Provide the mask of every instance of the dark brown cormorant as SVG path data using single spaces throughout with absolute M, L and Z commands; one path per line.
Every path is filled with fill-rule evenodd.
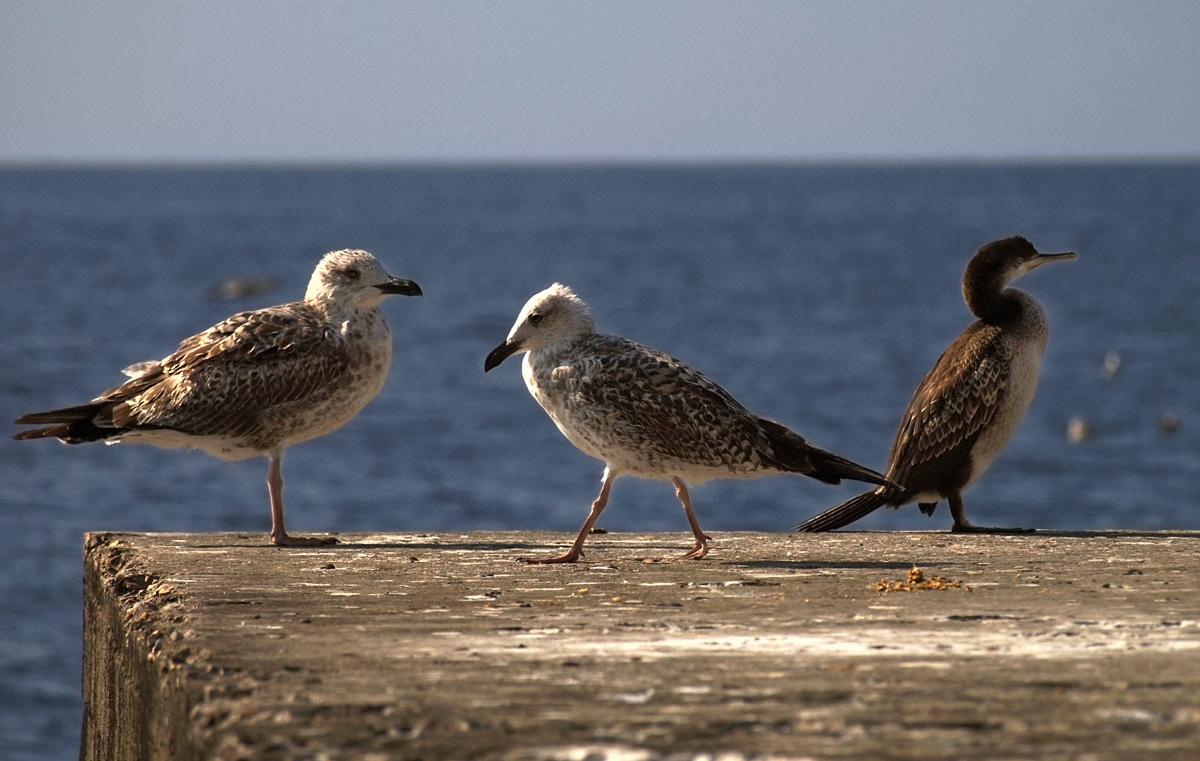
M 902 420 L 891 449 L 886 477 L 905 486 L 903 490 L 883 486 L 823 512 L 796 527 L 797 531 L 818 532 L 842 528 L 884 505 L 895 508 L 915 501 L 924 514 L 932 515 L 940 498 L 948 499 L 955 532 L 1020 532 L 1025 530 L 976 527 L 965 516 L 961 493 L 983 475 L 1015 431 L 1031 402 L 1037 386 L 1039 362 L 1048 341 L 1048 324 L 1043 310 L 1029 294 L 1005 286 L 1043 263 L 1076 259 L 1075 253 L 1041 254 L 1024 237 L 1014 237 L 985 244 L 974 256 L 964 272 L 963 293 L 968 307 L 978 318 L 947 349 L 915 391 Z

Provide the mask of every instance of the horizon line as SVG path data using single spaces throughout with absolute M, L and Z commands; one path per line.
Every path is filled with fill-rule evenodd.
M 1200 153 L 1189 154 L 1051 155 L 1032 154 L 1025 156 L 832 156 L 828 157 L 692 158 L 509 158 L 372 159 L 196 158 L 0 158 L 0 171 L 14 169 L 338 169 L 445 168 L 468 169 L 564 168 L 680 168 L 844 166 L 1001 165 L 1200 164 Z

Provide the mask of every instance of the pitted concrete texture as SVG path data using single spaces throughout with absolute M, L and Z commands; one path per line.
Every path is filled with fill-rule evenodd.
M 572 538 L 565 534 L 480 532 L 465 534 L 342 535 L 336 547 L 278 549 L 257 535 L 92 534 L 87 537 L 84 759 L 698 759 L 702 758 L 927 759 L 1200 759 L 1200 532 L 1041 533 L 1021 536 L 968 536 L 943 533 L 716 534 L 707 559 L 671 562 L 691 545 L 684 535 L 592 535 L 580 564 L 530 567 L 518 558 L 561 550 Z

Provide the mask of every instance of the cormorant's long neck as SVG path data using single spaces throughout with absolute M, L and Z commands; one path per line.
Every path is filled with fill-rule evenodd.
M 1007 282 L 1000 271 L 972 268 L 968 268 L 963 281 L 963 294 L 968 307 L 975 316 L 986 322 L 995 322 L 1010 317 L 1020 310 L 1020 303 L 1011 290 L 1006 288 Z

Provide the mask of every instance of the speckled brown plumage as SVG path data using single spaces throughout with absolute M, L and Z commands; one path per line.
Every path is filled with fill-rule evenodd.
M 125 370 L 132 378 L 86 404 L 22 416 L 16 423 L 45 426 L 15 434 L 17 440 L 54 437 L 68 443 L 135 441 L 168 448 L 197 448 L 229 461 L 265 454 L 271 458 L 272 536 L 276 544 L 307 543 L 301 537 L 288 537 L 283 527 L 280 464 L 284 447 L 320 436 L 344 425 L 382 388 L 390 362 L 392 337 L 378 303 L 388 294 L 420 295 L 416 283 L 389 277 L 375 258 L 365 251 L 348 250 L 328 253 L 316 267 L 304 301 L 238 314 L 182 342 L 176 351 L 160 361 L 141 363 Z
M 604 486 L 587 524 L 569 553 L 543 562 L 571 562 L 579 557 L 584 537 L 604 504 L 612 479 L 623 474 L 673 481 L 697 542 L 687 557 L 703 557 L 708 545 L 695 519 L 684 482 L 699 483 L 713 478 L 744 477 L 796 472 L 832 484 L 846 478 L 884 484 L 879 474 L 815 447 L 784 426 L 751 413 L 705 375 L 674 358 L 621 337 L 596 333 L 589 308 L 567 287 L 557 284 L 529 299 L 506 341 L 490 354 L 484 368 L 491 369 L 513 353 L 524 351 L 523 375 L 531 393 L 573 445 L 606 463 Z
M 696 484 L 716 477 L 748 477 L 762 474 L 792 472 L 809 475 L 829 483 L 838 483 L 845 473 L 824 467 L 830 461 L 801 437 L 778 424 L 754 415 L 705 375 L 674 358 L 622 337 L 593 333 L 573 344 L 569 351 L 530 353 L 529 365 L 536 380 L 530 391 L 575 444 L 587 453 L 636 476 L 661 479 L 672 473 Z M 869 470 L 855 474 L 870 478 Z

